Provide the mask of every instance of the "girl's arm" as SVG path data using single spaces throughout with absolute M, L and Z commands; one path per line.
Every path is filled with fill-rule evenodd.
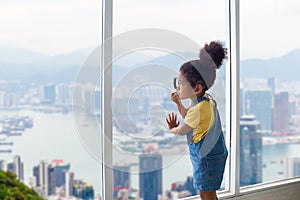
M 179 112 L 183 119 L 184 118 L 185 118 L 187 112 L 189 108 L 185 108 L 185 106 L 184 106 L 179 98 L 179 97 L 177 92 L 173 92 L 171 95 L 171 99 L 175 104 L 176 102 L 177 108 Z
M 186 124 L 184 123 L 180 126 L 179 127 L 180 122 L 178 121 L 177 123 L 177 114 L 171 113 L 173 114 L 169 114 L 167 119 L 166 120 L 167 123 L 171 132 L 176 135 L 186 135 L 191 131 L 194 129 L 192 128 Z

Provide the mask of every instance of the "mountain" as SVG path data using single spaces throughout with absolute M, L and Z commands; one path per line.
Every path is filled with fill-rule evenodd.
M 41 53 L 25 49 L 12 47 L 0 47 L 0 63 L 20 64 L 34 63 L 37 62 L 47 59 L 49 56 L 46 55 Z
M 298 66 L 300 69 L 300 49 L 295 49 L 297 50 L 292 51 L 287 54 L 280 57 L 272 58 L 264 60 L 258 59 L 253 59 L 241 61 L 241 79 L 248 78 L 266 78 L 275 77 L 277 80 L 282 81 L 295 81 L 299 80 L 299 71 Z
M 51 80 L 51 82 L 59 80 L 64 81 L 68 81 L 73 80 L 80 66 L 88 56 L 92 50 L 92 48 L 83 49 L 69 53 L 69 54 L 53 56 L 48 56 L 27 50 L 21 49 L 7 48 L 7 54 L 10 57 L 4 58 L 3 54 L 0 57 L 0 80 L 18 80 L 38 82 L 45 82 Z M 5 48 L 0 48 L 0 52 L 5 52 Z M 16 52 L 15 56 L 12 52 Z M 28 59 L 24 59 L 25 56 Z M 29 63 L 29 58 L 31 60 Z
M 68 54 L 53 56 L 48 56 L 35 52 L 29 50 L 9 48 L 0 47 L 0 80 L 21 80 L 28 83 L 31 82 L 41 83 L 56 82 L 65 82 L 74 81 L 81 67 L 89 57 L 93 51 L 93 48 L 87 48 L 72 52 Z M 287 54 L 280 57 L 272 58 L 264 60 L 260 59 L 251 59 L 241 61 L 241 80 L 245 78 L 266 78 L 275 77 L 280 81 L 292 81 L 299 80 L 298 73 L 292 73 L 298 70 L 296 65 L 300 65 L 300 49 L 297 49 Z M 155 58 L 138 52 L 120 58 L 114 62 L 113 75 L 114 73 L 113 82 L 115 84 L 125 75 L 132 70 L 140 66 L 140 64 L 145 65 L 155 64 L 169 67 L 172 73 L 176 73 L 183 62 L 190 59 L 197 59 L 197 54 L 186 52 L 182 54 L 185 58 L 183 58 L 174 54 L 169 54 Z M 219 71 L 220 75 L 225 77 L 225 67 L 222 67 Z M 157 76 L 164 76 L 164 74 L 157 73 Z M 87 76 L 93 76 L 90 72 Z

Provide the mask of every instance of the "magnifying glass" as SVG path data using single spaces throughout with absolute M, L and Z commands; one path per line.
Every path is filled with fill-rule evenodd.
M 177 89 L 177 78 L 176 76 L 173 80 L 173 86 L 176 91 Z

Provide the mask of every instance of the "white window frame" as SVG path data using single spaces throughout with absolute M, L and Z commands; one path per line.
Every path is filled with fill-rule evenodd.
M 226 105 L 226 124 L 226 141 L 229 152 L 229 158 L 227 164 L 229 166 L 225 172 L 226 181 L 225 182 L 225 190 L 217 193 L 221 199 L 229 199 L 231 198 L 265 190 L 271 190 L 275 187 L 288 185 L 300 181 L 299 177 L 292 178 L 254 185 L 244 187 L 240 188 L 240 163 L 239 159 L 240 155 L 240 135 L 239 131 L 240 121 L 240 6 L 240 0 L 227 0 L 226 4 L 227 4 L 227 40 L 230 43 L 227 45 L 229 52 L 229 67 L 226 68 L 226 99 L 228 102 Z M 102 199 L 113 199 L 113 167 L 112 140 L 113 136 L 112 131 L 112 112 L 111 108 L 112 92 L 112 52 L 113 0 L 102 0 L 102 34 L 101 65 L 102 83 L 101 87 L 104 95 L 101 96 L 102 130 L 102 142 Z M 199 199 L 199 196 L 194 196 L 185 199 L 193 200 L 194 199 Z
M 102 199 L 113 199 L 113 170 L 112 166 L 113 162 L 112 133 L 112 110 L 111 106 L 112 98 L 112 51 L 113 15 L 113 0 L 102 0 L 102 35 L 101 44 L 102 42 L 100 53 L 101 51 L 100 59 L 101 83 L 101 87 L 103 94 L 101 98 L 101 107 L 102 119 L 101 123 L 102 127 L 100 130 L 102 131 L 101 135 L 102 153 Z

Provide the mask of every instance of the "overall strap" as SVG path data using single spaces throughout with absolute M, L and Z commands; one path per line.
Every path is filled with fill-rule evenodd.
M 205 100 L 206 101 L 212 100 L 214 99 L 210 98 L 202 96 L 203 97 L 199 97 L 197 100 L 197 101 L 194 102 L 191 107 L 192 107 Z

